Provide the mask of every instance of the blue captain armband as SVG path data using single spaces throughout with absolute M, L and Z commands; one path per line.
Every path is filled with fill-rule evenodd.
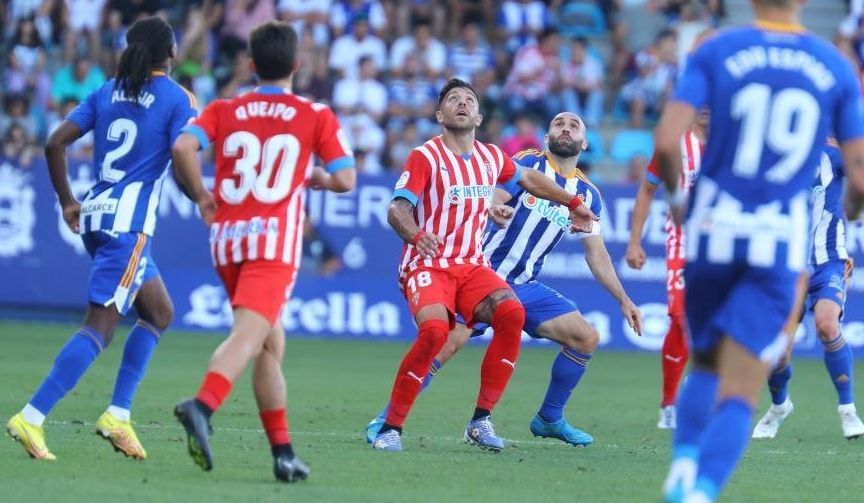
M 187 133 L 192 135 L 196 137 L 199 142 L 199 150 L 204 150 L 208 148 L 210 144 L 210 141 L 205 131 L 201 127 L 194 124 L 189 124 L 181 129 L 181 133 Z
M 396 200 L 397 198 L 401 198 L 405 199 L 409 202 L 416 207 L 418 202 L 418 197 L 407 189 L 401 188 L 395 190 L 391 199 L 392 200 Z

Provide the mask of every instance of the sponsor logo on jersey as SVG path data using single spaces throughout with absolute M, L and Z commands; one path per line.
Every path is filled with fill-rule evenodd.
M 0 257 L 13 257 L 34 248 L 33 232 L 36 216 L 34 205 L 35 190 L 27 183 L 27 175 L 5 162 L 0 168 Z
M 408 171 L 404 171 L 400 176 L 395 186 L 395 189 L 400 189 L 404 188 L 407 184 L 410 178 L 410 174 Z
M 538 198 L 530 194 L 526 194 L 523 198 L 522 202 L 523 206 L 539 214 L 544 219 L 567 231 L 570 227 L 569 211 L 562 206 L 553 204 L 546 200 Z M 585 199 L 580 193 L 577 197 L 584 200 Z
M 485 199 L 489 200 L 493 197 L 495 188 L 489 185 L 457 185 L 455 186 L 451 186 L 448 192 L 448 198 L 451 203 L 455 204 L 463 200 L 474 199 Z

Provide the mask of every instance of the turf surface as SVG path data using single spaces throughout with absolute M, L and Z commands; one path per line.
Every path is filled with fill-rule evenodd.
M 595 436 L 596 445 L 575 449 L 561 443 L 533 438 L 526 428 L 543 395 L 555 350 L 551 347 L 524 349 L 514 379 L 494 417 L 497 432 L 508 439 L 508 447 L 497 456 L 462 443 L 462 430 L 473 409 L 482 347 L 468 347 L 439 374 L 415 407 L 407 425 L 403 453 L 375 453 L 362 438 L 363 426 L 384 402 L 399 358 L 407 348 L 404 344 L 288 339 L 285 366 L 289 392 L 289 415 L 296 451 L 313 468 L 310 480 L 289 486 L 274 482 L 265 436 L 260 430 L 248 375 L 235 386 L 235 391 L 214 419 L 215 470 L 207 474 L 195 467 L 185 453 L 185 437 L 171 414 L 173 403 L 195 392 L 209 356 L 221 339 L 215 336 L 169 332 L 164 338 L 139 393 L 133 417 L 150 458 L 142 463 L 121 457 L 93 433 L 93 423 L 108 403 L 124 337 L 121 330 L 113 346 L 97 361 L 75 390 L 54 410 L 46 424 L 49 446 L 59 459 L 56 463 L 33 462 L 10 438 L 0 444 L 0 501 L 172 501 L 195 502 L 234 501 L 591 501 L 657 501 L 668 460 L 668 433 L 655 429 L 659 388 L 659 359 L 656 355 L 598 352 L 568 408 L 568 418 Z M 725 495 L 727 501 L 852 501 L 860 499 L 859 475 L 864 457 L 864 441 L 848 442 L 841 436 L 834 392 L 820 361 L 796 361 L 791 393 L 797 409 L 776 440 L 753 444 Z M 29 399 L 74 326 L 0 322 L 0 417 L 4 422 Z M 759 414 L 768 404 L 766 393 Z

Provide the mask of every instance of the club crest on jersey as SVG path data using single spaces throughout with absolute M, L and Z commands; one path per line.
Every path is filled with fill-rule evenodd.
M 448 198 L 451 204 L 456 204 L 463 200 L 476 199 L 484 199 L 491 200 L 494 193 L 494 187 L 487 185 L 456 185 L 450 187 L 448 191 Z

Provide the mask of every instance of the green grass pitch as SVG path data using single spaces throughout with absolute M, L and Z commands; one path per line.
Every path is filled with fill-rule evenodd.
M 46 424 L 49 446 L 60 459 L 55 463 L 34 462 L 8 437 L 0 445 L 0 501 L 116 501 L 124 503 L 162 501 L 204 502 L 229 501 L 395 502 L 414 501 L 623 501 L 657 501 L 669 454 L 669 434 L 655 428 L 659 390 L 659 359 L 656 355 L 598 352 L 567 410 L 570 421 L 595 435 L 596 444 L 585 449 L 533 438 L 526 428 L 543 396 L 554 348 L 525 348 L 510 386 L 494 416 L 497 431 L 508 440 L 506 451 L 496 455 L 464 444 L 460 439 L 476 395 L 482 347 L 469 347 L 453 360 L 418 401 L 406 426 L 403 453 L 376 453 L 363 441 L 362 428 L 387 397 L 397 363 L 406 348 L 404 344 L 297 339 L 288 340 L 285 365 L 289 398 L 289 417 L 296 451 L 313 469 L 309 480 L 293 485 L 278 484 L 272 477 L 269 450 L 259 424 L 248 375 L 236 384 L 234 393 L 214 418 L 215 471 L 202 473 L 185 454 L 185 436 L 171 414 L 173 404 L 196 390 L 210 354 L 221 340 L 218 336 L 169 332 L 164 337 L 137 397 L 133 418 L 150 458 L 142 463 L 121 457 L 93 433 L 93 424 L 110 397 L 124 336 L 122 328 L 115 343 L 52 414 Z M 860 498 L 860 475 L 864 460 L 864 442 L 848 442 L 841 436 L 834 392 L 819 361 L 799 360 L 790 390 L 797 409 L 775 441 L 753 443 L 725 495 L 728 501 L 854 501 Z M 74 326 L 0 322 L 0 413 L 4 422 L 29 399 Z M 758 414 L 768 405 L 766 393 Z

